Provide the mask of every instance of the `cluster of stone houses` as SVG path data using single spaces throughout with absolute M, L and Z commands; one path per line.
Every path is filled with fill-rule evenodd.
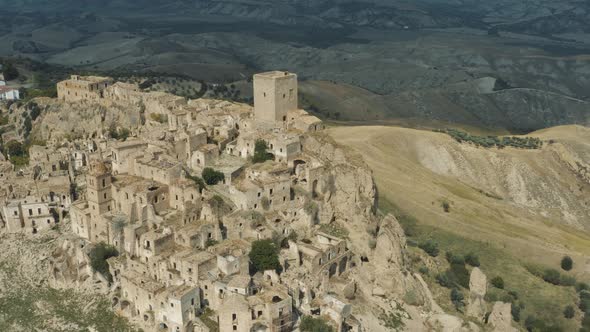
M 317 210 L 310 208 L 322 191 L 327 165 L 303 149 L 306 136 L 325 128 L 321 120 L 298 108 L 297 75 L 287 72 L 275 71 L 254 75 L 254 107 L 217 100 L 190 100 L 159 92 L 142 92 L 137 86 L 115 82 L 111 78 L 74 76 L 58 84 L 58 98 L 65 103 L 101 102 L 140 105 L 153 128 L 125 141 L 108 140 L 79 142 L 75 145 L 50 152 L 46 147 L 32 147 L 30 173 L 20 176 L 31 184 L 60 178 L 63 188 L 54 192 L 12 189 L 3 196 L 2 219 L 8 232 L 36 232 L 61 220 L 64 211 L 68 211 L 73 234 L 95 245 L 102 242 L 116 247 L 121 255 L 109 259 L 117 309 L 146 328 L 155 328 L 164 331 L 209 331 L 202 314 L 209 312 L 208 318 L 222 331 L 293 331 L 302 315 L 323 315 L 340 331 L 360 331 L 360 325 L 345 300 L 325 291 L 326 285 L 355 266 L 356 259 L 344 240 L 315 230 Z M 253 240 L 284 238 L 285 247 L 280 253 L 281 273 L 273 270 L 251 273 L 249 254 Z M 203 188 L 194 180 L 207 167 L 224 174 L 223 181 Z M 264 141 L 273 159 L 254 164 L 251 159 L 259 141 Z M 297 230 L 307 230 L 303 239 L 289 236 Z M 72 196 L 72 187 L 83 188 L 76 197 Z
M 7 86 L 4 76 L 1 72 L 0 74 L 0 101 L 5 100 L 16 100 L 20 99 L 20 92 L 18 88 Z M 2 69 L 1 66 L 0 69 Z

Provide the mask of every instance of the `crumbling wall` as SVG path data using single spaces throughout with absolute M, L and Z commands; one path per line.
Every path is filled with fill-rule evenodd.
M 74 287 L 79 289 L 97 291 L 103 293 L 108 292 L 108 282 L 103 276 L 98 273 L 94 273 L 90 264 L 90 259 L 89 254 L 90 248 L 83 239 L 73 238 L 69 237 L 61 240 L 61 244 L 52 251 L 49 257 L 49 273 L 51 277 L 49 281 L 52 287 L 59 288 L 70 288 Z

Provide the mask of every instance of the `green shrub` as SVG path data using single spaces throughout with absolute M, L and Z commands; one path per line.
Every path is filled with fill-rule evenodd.
M 582 320 L 582 326 L 580 330 L 578 331 L 583 332 L 590 332 L 590 316 L 589 314 L 585 314 Z
M 21 142 L 15 140 L 11 140 L 4 145 L 5 153 L 9 154 L 11 156 L 17 156 L 21 157 L 25 155 L 26 153 L 24 146 Z
M 446 273 L 438 273 L 435 278 L 438 284 L 446 288 L 451 288 L 452 286 L 452 284 L 448 277 Z
M 269 270 L 274 270 L 279 271 L 281 267 L 279 260 L 278 253 L 279 248 L 275 244 L 272 240 L 268 239 L 263 240 L 258 240 L 253 242 L 251 250 L 249 256 L 254 272 Z
M 478 256 L 473 253 L 468 253 L 465 257 L 465 263 L 466 263 L 471 266 L 475 267 L 479 267 L 480 266 L 480 262 Z
M 576 284 L 576 278 L 572 276 L 564 275 L 562 275 L 560 281 L 560 285 L 565 286 L 575 286 Z
M 518 300 L 519 296 L 517 292 L 515 291 L 508 291 L 508 295 L 510 295 L 514 300 Z
M 224 180 L 225 178 L 224 174 L 222 172 L 216 171 L 211 168 L 207 167 L 203 169 L 202 173 L 202 177 L 207 185 L 214 185 Z
M 561 268 L 566 271 L 570 271 L 573 267 L 573 262 L 572 258 L 568 256 L 564 256 L 561 261 Z
M 579 304 L 579 308 L 582 312 L 586 313 L 590 312 L 590 292 L 585 290 L 584 290 L 578 293 L 578 295 L 580 300 Z
M 451 301 L 454 305 L 455 307 L 458 311 L 462 311 L 463 308 L 465 304 L 464 301 L 464 296 L 457 288 L 453 288 L 451 291 L 450 296 Z
M 264 162 L 268 160 L 273 160 L 275 156 L 271 153 L 267 152 L 268 147 L 266 142 L 263 140 L 257 140 L 255 144 L 255 147 L 254 154 L 252 158 L 252 162 L 255 163 L 260 163 Z
M 167 115 L 163 114 L 153 113 L 151 115 L 150 113 L 150 118 L 154 121 L 161 123 L 166 123 L 168 120 Z
M 10 81 L 15 79 L 19 77 L 19 72 L 17 68 L 11 63 L 4 63 L 3 70 L 4 77 L 6 81 Z
M 503 278 L 499 277 L 501 276 L 497 276 L 493 278 L 492 277 L 491 282 L 492 286 L 499 289 L 504 289 L 504 285 L 505 286 Z
M 464 264 L 460 263 L 453 263 L 449 269 L 443 273 L 439 273 L 435 278 L 440 285 L 447 288 L 455 288 L 459 287 L 468 288 L 470 275 Z
M 587 284 L 583 282 L 578 282 L 575 287 L 577 292 L 580 292 L 586 290 L 590 290 L 590 286 Z
M 445 200 L 441 203 L 441 207 L 442 207 L 444 212 L 449 213 L 451 207 L 449 202 Z
M 211 239 L 207 239 L 206 244 L 205 242 L 205 246 L 206 248 L 217 245 L 218 243 L 218 241 Z
M 121 140 L 125 141 L 129 136 L 130 134 L 130 130 L 126 128 L 121 128 L 117 129 L 114 125 L 109 129 L 109 133 L 110 137 L 116 140 Z
M 418 271 L 423 275 L 429 275 L 429 269 L 425 266 L 421 266 Z
M 320 318 L 316 318 L 309 316 L 302 316 L 301 323 L 299 329 L 303 332 L 333 332 L 334 330 L 330 325 L 326 323 L 326 321 Z
M 463 256 L 458 255 L 454 255 L 452 252 L 448 251 L 447 251 L 445 255 L 446 260 L 451 264 L 464 264 L 465 262 Z
M 540 319 L 538 319 L 532 316 L 528 316 L 526 320 L 525 321 L 525 326 L 528 331 L 543 332 L 560 332 L 564 330 L 560 327 L 561 326 L 546 323 L 546 322 Z
M 563 312 L 565 318 L 570 319 L 574 317 L 575 315 L 575 310 L 573 306 L 571 305 L 567 305 L 569 306 L 566 306 Z
M 557 270 L 553 269 L 547 269 L 546 271 L 545 269 L 543 276 L 543 280 L 547 282 L 555 285 L 559 285 L 561 280 L 561 276 L 559 272 Z
M 34 98 L 43 97 L 56 98 L 57 96 L 57 91 L 56 86 L 52 86 L 44 89 L 40 89 L 30 88 L 24 90 L 24 96 L 23 96 L 25 100 L 29 100 Z M 34 121 L 35 117 L 33 117 Z
M 11 156 L 10 158 L 10 162 L 14 165 L 18 167 L 19 166 L 25 166 L 29 164 L 29 159 L 28 157 L 16 156 Z
M 112 281 L 112 276 L 110 273 L 108 264 L 107 259 L 113 257 L 118 256 L 118 252 L 116 248 L 103 242 L 101 242 L 92 248 L 89 254 L 91 267 L 92 267 L 93 271 L 100 273 L 110 281 Z
M 477 146 L 488 148 L 494 147 L 501 148 L 508 146 L 525 149 L 537 149 L 542 147 L 542 142 L 539 138 L 531 137 L 502 137 L 502 138 L 495 136 L 475 136 L 459 130 L 453 129 L 447 129 L 443 130 L 435 130 L 438 132 L 446 133 L 460 143 L 464 142 L 471 143 Z
M 470 273 L 466 268 L 464 263 L 452 263 L 450 268 L 447 273 L 452 282 L 456 285 L 458 285 L 464 288 L 469 288 Z
M 186 177 L 194 182 L 197 186 L 199 190 L 199 192 L 203 192 L 202 191 L 206 186 L 205 182 L 199 177 L 190 175 L 187 171 L 187 173 Z
M 438 256 L 439 252 L 438 245 L 436 242 L 431 239 L 428 240 L 421 243 L 420 243 L 418 247 L 423 250 L 427 253 L 432 257 L 434 257 Z
M 520 317 L 521 307 L 513 304 L 511 307 L 511 312 L 512 318 L 515 322 L 519 322 L 520 321 Z

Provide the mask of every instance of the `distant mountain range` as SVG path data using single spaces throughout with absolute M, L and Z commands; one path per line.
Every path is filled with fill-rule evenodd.
M 90 0 L 23 0 L 7 1 L 0 1 L 5 10 L 12 12 L 53 12 L 58 16 L 67 14 L 89 12 L 116 17 L 121 16 L 155 14 L 162 15 L 180 13 L 186 14 L 227 16 L 241 19 L 262 21 L 285 25 L 316 25 L 335 28 L 349 26 L 391 29 L 412 29 L 462 27 L 479 28 L 498 28 L 506 31 L 544 35 L 588 32 L 590 27 L 587 23 L 590 14 L 590 3 L 571 0 L 561 1 L 539 0 L 502 0 L 498 1 L 462 0 L 420 0 L 414 1 L 392 0 L 359 0 L 353 1 L 331 0 L 292 0 L 276 1 L 262 0 L 258 1 L 236 0 L 179 0 L 175 1 L 155 0 L 107 0 L 98 2 Z
M 134 70 L 186 75 L 198 80 L 224 83 L 240 80 L 256 71 L 282 69 L 297 72 L 302 80 L 334 83 L 314 85 L 305 93 L 309 104 L 331 118 L 338 113 L 338 120 L 371 121 L 410 118 L 513 130 L 521 132 L 565 124 L 590 125 L 590 34 L 586 33 L 590 26 L 590 2 L 535 0 L 500 0 L 495 2 L 474 0 L 422 0 L 412 1 L 390 0 L 288 0 L 280 1 L 212 0 L 190 1 L 138 0 L 134 1 L 0 0 L 4 8 L 0 13 L 0 56 L 23 56 L 81 71 Z M 481 82 L 494 82 L 482 91 Z

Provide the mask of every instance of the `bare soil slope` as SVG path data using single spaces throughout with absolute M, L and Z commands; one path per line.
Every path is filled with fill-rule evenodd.
M 340 143 L 358 151 L 373 170 L 381 200 L 396 203 L 400 208 L 416 217 L 420 221 L 469 239 L 497 245 L 530 261 L 557 267 L 562 256 L 569 253 L 577 262 L 576 273 L 583 274 L 590 273 L 590 236 L 588 232 L 590 224 L 590 129 L 577 126 L 562 126 L 530 134 L 547 141 L 540 150 L 501 149 L 487 149 L 457 142 L 445 134 L 393 127 L 339 127 L 330 129 L 330 134 Z M 450 212 L 444 212 L 442 202 L 450 203 Z

